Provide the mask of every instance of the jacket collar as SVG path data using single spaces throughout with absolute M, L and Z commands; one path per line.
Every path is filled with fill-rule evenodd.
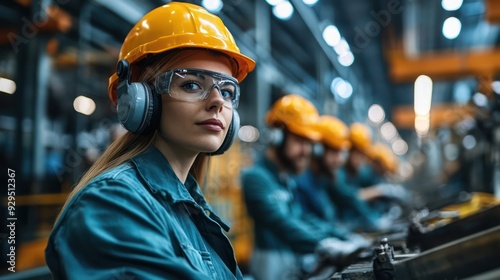
M 161 193 L 165 198 L 169 198 L 173 203 L 188 202 L 194 203 L 200 206 L 205 212 L 210 211 L 210 217 L 216 221 L 227 231 L 229 227 L 221 218 L 216 215 L 210 206 L 206 201 L 202 193 L 198 184 L 193 176 L 189 174 L 184 185 L 174 172 L 170 164 L 163 154 L 154 146 L 152 146 L 143 153 L 137 156 L 131 160 L 135 166 L 140 176 L 153 193 Z
M 290 185 L 294 186 L 295 182 L 293 178 L 294 176 L 291 174 L 287 172 L 280 172 L 280 171 L 275 163 L 269 159 L 264 155 L 258 160 L 258 165 L 260 165 L 269 171 L 276 180 L 281 184 L 287 187 L 290 187 Z

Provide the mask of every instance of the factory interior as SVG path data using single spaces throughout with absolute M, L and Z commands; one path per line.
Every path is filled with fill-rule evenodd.
M 393 223 L 382 230 L 361 233 L 377 241 L 345 265 L 308 279 L 500 279 L 500 74 L 500 0 L 193 0 L 184 2 L 197 4 L 220 17 L 233 36 L 241 52 L 255 61 L 255 68 L 242 83 L 238 110 L 241 125 L 231 148 L 221 156 L 211 158 L 208 180 L 199 186 L 214 211 L 232 227 L 227 235 L 234 249 L 235 257 L 244 276 L 252 280 L 248 274 L 254 240 L 252 222 L 243 202 L 240 172 L 252 164 L 265 149 L 271 136 L 265 122 L 266 113 L 274 102 L 286 94 L 297 94 L 312 102 L 320 114 L 334 116 L 346 124 L 362 123 L 370 129 L 373 141 L 389 148 L 397 164 L 395 171 L 383 177 L 383 183 L 397 185 L 405 194 L 386 198 L 387 214 Z M 110 101 L 107 93 L 109 77 L 115 72 L 121 45 L 134 24 L 150 11 L 173 1 L 163 0 L 9 0 L 0 2 L 0 148 L 1 179 L 0 279 L 52 279 L 44 255 L 47 241 L 57 216 L 73 187 L 109 145 L 126 132 L 118 119 L 115 105 Z M 390 271 L 391 278 L 384 278 L 383 271 Z

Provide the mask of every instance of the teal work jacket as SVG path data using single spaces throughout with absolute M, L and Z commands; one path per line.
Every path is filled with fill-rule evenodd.
M 254 230 L 255 248 L 260 250 L 273 251 L 289 251 L 293 252 L 298 256 L 305 254 L 313 253 L 320 240 L 331 235 L 309 223 L 303 217 L 303 211 L 296 195 L 296 183 L 292 177 L 288 174 L 281 174 L 273 163 L 264 157 L 262 157 L 251 167 L 242 171 L 241 177 L 245 203 L 249 214 L 253 220 L 254 224 Z
M 321 175 L 315 174 L 309 169 L 297 177 L 298 188 L 297 188 L 299 200 L 303 208 L 305 219 L 318 226 L 322 226 L 328 229 L 329 227 L 333 236 L 346 241 L 352 233 L 352 232 L 345 227 L 338 216 L 338 211 L 336 203 L 335 204 L 331 196 L 335 195 L 337 200 L 347 201 L 347 205 L 352 198 L 340 192 L 336 192 L 335 182 L 333 180 Z
M 363 185 L 364 187 L 369 186 L 368 181 L 368 175 L 364 178 L 350 177 L 345 168 L 339 168 L 336 173 L 336 178 L 335 187 L 332 193 L 332 199 L 337 206 L 338 206 L 339 214 L 344 225 L 345 225 L 349 228 L 364 231 L 373 231 L 378 229 L 379 227 L 378 223 L 381 216 L 378 212 L 373 209 L 367 201 L 361 199 L 358 194 Z M 364 172 L 363 176 L 369 174 Z M 362 182 L 365 182 L 364 186 Z
M 144 153 L 117 167 L 103 173 L 93 179 L 69 201 L 52 231 L 45 251 L 46 261 L 54 279 L 146 279 L 243 279 L 237 264 L 232 246 L 223 231 L 230 228 L 212 210 L 205 200 L 195 179 L 190 175 L 184 185 L 174 173 L 168 161 L 157 148 L 151 147 Z

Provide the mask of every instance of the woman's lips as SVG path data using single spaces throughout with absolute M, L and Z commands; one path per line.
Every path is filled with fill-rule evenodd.
M 217 132 L 223 131 L 224 127 L 224 126 L 220 120 L 216 119 L 210 119 L 200 122 L 198 122 L 197 125 L 199 125 L 209 130 Z

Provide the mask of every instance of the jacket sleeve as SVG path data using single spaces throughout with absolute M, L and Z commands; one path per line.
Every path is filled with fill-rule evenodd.
M 58 232 L 54 239 L 53 247 L 59 257 L 58 261 L 48 258 L 47 262 L 56 279 L 206 279 L 207 276 L 196 270 L 189 264 L 187 259 L 179 256 L 179 250 L 175 248 L 168 230 L 169 225 L 158 214 L 151 197 L 145 189 L 133 188 L 123 182 L 107 180 L 93 183 L 98 185 L 82 190 L 70 205 L 60 223 Z
M 277 185 L 270 176 L 266 176 L 263 172 L 257 172 L 249 170 L 242 173 L 242 184 L 244 193 L 244 197 L 248 212 L 255 222 L 261 225 L 271 231 L 296 252 L 301 253 L 313 253 L 320 240 L 326 237 L 325 233 L 316 228 L 311 226 L 300 217 L 291 213 L 289 206 L 285 200 L 280 197 Z
M 377 213 L 372 209 L 367 202 L 362 200 L 358 195 L 359 187 L 353 186 L 349 184 L 345 174 L 341 172 L 336 172 L 337 176 L 332 196 L 334 200 L 338 203 L 340 209 L 349 209 L 354 212 L 357 216 L 359 223 L 363 224 L 367 228 L 377 228 L 377 221 L 379 217 Z
M 328 237 L 334 237 L 338 238 L 342 240 L 347 240 L 351 232 L 347 228 L 343 226 L 339 223 L 336 223 L 332 221 L 327 221 L 316 216 L 316 215 L 309 213 L 305 213 L 301 218 L 308 223 L 308 225 L 314 228 L 318 231 L 325 233 Z

